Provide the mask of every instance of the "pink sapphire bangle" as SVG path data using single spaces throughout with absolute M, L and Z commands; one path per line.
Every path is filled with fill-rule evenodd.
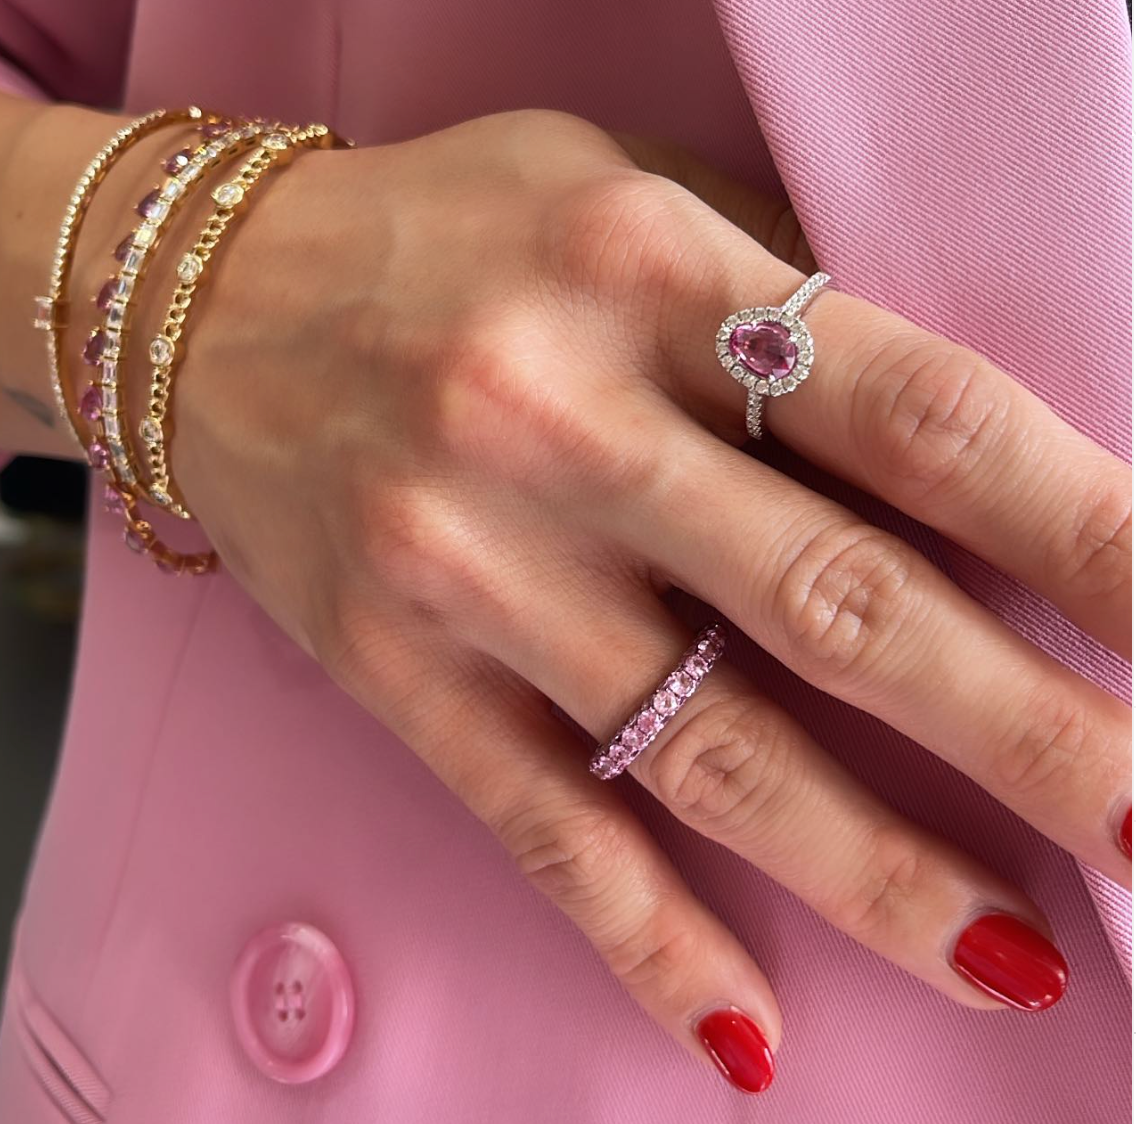
M 94 468 L 105 471 L 115 483 L 138 496 L 160 504 L 158 499 L 149 495 L 139 478 L 123 402 L 120 396 L 120 381 L 135 298 L 165 230 L 199 178 L 213 167 L 249 148 L 266 126 L 259 123 L 210 123 L 202 126 L 202 142 L 193 153 L 179 152 L 163 164 L 167 179 L 143 198 L 137 208 L 143 221 L 117 248 L 114 255 L 121 264 L 118 272 L 105 283 L 96 300 L 104 317 L 88 338 L 83 353 L 84 362 L 99 369 L 98 380 L 92 380 L 80 400 L 80 414 L 91 427 L 92 438 L 87 447 L 88 460 Z
M 75 418 L 70 383 L 66 376 L 61 337 L 69 318 L 68 289 L 79 233 L 96 189 L 119 158 L 134 145 L 160 128 L 189 121 L 216 121 L 218 116 L 192 106 L 179 110 L 156 109 L 135 119 L 119 129 L 95 155 L 83 171 L 69 199 L 55 247 L 46 295 L 36 296 L 34 326 L 46 333 L 49 379 L 58 412 L 80 446 L 85 446 Z
M 716 337 L 716 351 L 719 361 L 729 374 L 747 389 L 746 423 L 748 432 L 755 439 L 762 438 L 762 411 L 765 398 L 789 393 L 807 378 L 813 362 L 813 341 L 811 333 L 799 317 L 803 309 L 831 278 L 821 271 L 810 276 L 783 305 L 743 309 L 727 317 L 719 327 Z
M 610 740 L 597 746 L 589 765 L 589 771 L 601 779 L 611 779 L 623 772 L 652 742 L 691 696 L 722 654 L 725 644 L 725 629 L 719 622 L 712 622 L 701 629 L 672 672 L 657 684 Z

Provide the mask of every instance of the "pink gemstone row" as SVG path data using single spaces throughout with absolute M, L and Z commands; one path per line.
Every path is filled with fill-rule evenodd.
M 590 772 L 602 779 L 610 779 L 620 774 L 655 738 L 697 688 L 724 650 L 725 630 L 719 622 L 713 622 L 701 629 L 672 672 L 660 682 L 609 742 L 598 746 L 589 765 Z

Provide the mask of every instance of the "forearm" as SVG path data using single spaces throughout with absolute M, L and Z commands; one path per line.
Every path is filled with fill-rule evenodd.
M 66 204 L 85 165 L 126 118 L 69 105 L 47 105 L 0 94 L 0 449 L 79 459 L 81 452 L 57 413 L 50 384 L 44 334 L 33 327 L 34 297 L 46 291 L 55 246 Z M 72 278 L 72 314 L 63 339 L 65 367 L 73 387 L 84 377 L 80 356 L 83 337 L 95 317 L 91 301 L 103 273 L 109 273 L 110 251 L 127 230 L 123 225 L 143 185 L 150 182 L 157 152 L 170 141 L 150 136 L 126 153 L 96 194 L 82 227 Z

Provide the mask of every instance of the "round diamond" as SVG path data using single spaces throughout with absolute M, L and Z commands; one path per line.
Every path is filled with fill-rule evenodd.
M 239 184 L 231 182 L 220 185 L 213 190 L 212 197 L 219 206 L 229 209 L 238 205 L 244 197 L 244 188 Z
M 149 355 L 152 363 L 158 366 L 168 365 L 173 359 L 174 350 L 173 343 L 167 338 L 163 336 L 157 336 L 151 342 L 149 348 Z
M 177 267 L 177 276 L 182 282 L 191 283 L 200 276 L 204 268 L 204 264 L 201 258 L 192 253 L 187 253 L 181 260 Z
M 142 438 L 148 445 L 152 445 L 159 444 L 162 439 L 162 433 L 160 424 L 157 419 L 151 416 L 146 416 L 139 425 L 139 431 Z
M 151 487 L 149 494 L 154 501 L 161 506 L 169 506 L 173 502 L 171 496 L 156 485 Z
M 272 133 L 264 137 L 261 142 L 264 147 L 269 149 L 282 150 L 289 147 L 289 140 L 284 134 L 278 133 Z

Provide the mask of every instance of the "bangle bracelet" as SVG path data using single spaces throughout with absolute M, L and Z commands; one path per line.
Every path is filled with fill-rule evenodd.
M 324 125 L 310 125 L 300 129 L 274 127 L 233 178 L 213 189 L 212 196 L 216 206 L 192 249 L 182 257 L 177 268 L 178 282 L 162 330 L 151 342 L 149 351 L 153 366 L 151 386 L 151 411 L 138 427 L 147 448 L 154 475 L 151 488 L 171 500 L 161 505 L 168 511 L 174 507 L 166 458 L 164 426 L 172 385 L 172 370 L 189 308 L 207 265 L 225 232 L 265 172 L 290 158 L 296 146 L 327 148 L 344 143 Z M 111 485 L 106 492 L 107 509 L 123 515 L 126 521 L 125 542 L 135 552 L 149 554 L 165 573 L 205 574 L 217 568 L 217 553 L 182 554 L 159 541 L 150 522 L 139 518 L 135 495 Z
M 247 204 L 248 196 L 264 174 L 274 166 L 289 161 L 297 147 L 332 147 L 341 141 L 324 125 L 310 125 L 302 129 L 280 129 L 263 137 L 258 148 L 233 179 L 219 185 L 211 193 L 217 207 L 205 224 L 195 244 L 179 260 L 176 270 L 178 280 L 162 328 L 149 344 L 151 368 L 149 413 L 140 423 L 138 432 L 146 446 L 151 477 L 150 494 L 154 501 L 176 514 L 191 517 L 183 504 L 174 499 L 167 452 L 170 433 L 169 411 L 175 361 L 181 357 L 178 350 L 188 314 L 198 288 L 206 278 L 208 264 L 227 228 Z
M 144 197 L 137 208 L 144 221 L 119 247 L 115 257 L 122 257 L 121 270 L 104 285 L 98 302 L 105 308 L 102 323 L 91 332 L 84 350 L 84 361 L 99 368 L 99 377 L 89 385 L 80 402 L 80 414 L 91 423 L 92 438 L 87 447 L 88 460 L 94 468 L 105 470 L 114 482 L 140 498 L 150 498 L 138 476 L 128 424 L 119 395 L 119 368 L 123 366 L 133 299 L 165 229 L 188 195 L 190 186 L 209 169 L 249 148 L 268 127 L 262 123 L 235 123 L 208 127 L 208 136 L 179 169 Z M 165 166 L 174 167 L 175 156 Z
M 36 297 L 34 326 L 46 332 L 50 384 L 59 414 L 80 446 L 84 445 L 74 418 L 68 383 L 64 375 L 61 334 L 69 319 L 68 289 L 78 235 L 95 190 L 121 155 L 146 136 L 162 127 L 187 121 L 218 121 L 218 116 L 192 106 L 176 111 L 158 109 L 137 118 L 118 130 L 99 151 L 83 171 L 69 199 L 55 247 L 47 295 Z

